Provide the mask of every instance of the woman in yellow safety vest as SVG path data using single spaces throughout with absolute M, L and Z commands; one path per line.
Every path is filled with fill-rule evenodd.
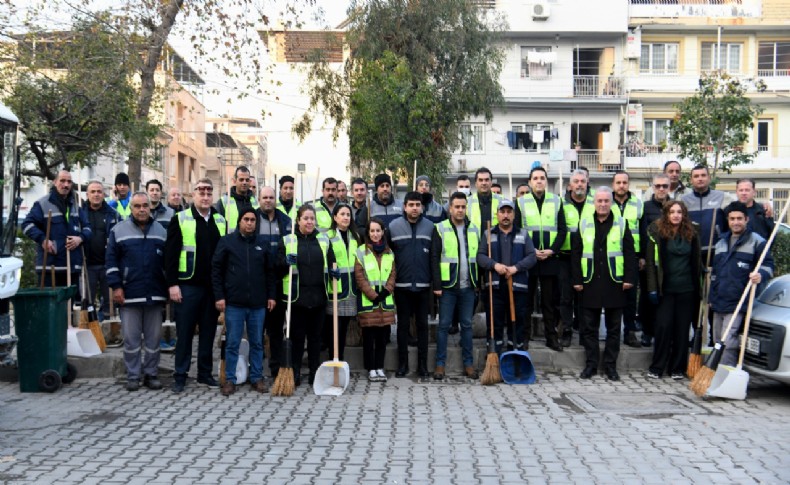
M 351 318 L 357 315 L 357 307 L 356 296 L 358 292 L 353 274 L 357 248 L 362 245 L 362 242 L 353 219 L 350 206 L 343 203 L 337 203 L 332 212 L 333 219 L 330 228 L 326 233 L 335 256 L 340 277 L 338 284 L 338 359 L 344 361 L 344 350 L 348 325 Z M 325 342 L 329 347 L 331 353 L 333 339 L 331 322 L 325 322 L 325 327 L 328 331 L 323 333 L 327 337 Z M 331 300 L 327 303 L 326 312 L 328 319 L 332 317 L 333 306 Z M 329 290 L 331 296 L 332 286 L 331 280 Z
M 294 234 L 285 236 L 280 251 L 279 259 L 281 269 L 293 265 L 293 277 L 289 280 L 287 273 L 283 279 L 283 299 L 287 302 L 290 297 L 292 304 L 290 322 L 290 337 L 292 341 L 292 362 L 296 386 L 301 383 L 301 366 L 306 338 L 310 374 L 309 383 L 312 387 L 315 374 L 320 364 L 321 334 L 328 295 L 327 291 L 330 275 L 338 276 L 337 272 L 329 269 L 336 260 L 328 238 L 316 229 L 315 209 L 306 203 L 297 212 L 297 224 Z
M 362 331 L 364 365 L 369 374 L 369 381 L 382 382 L 387 380 L 383 369 L 387 342 L 391 326 L 395 321 L 395 307 L 392 292 L 394 292 L 396 272 L 393 251 L 388 247 L 384 233 L 384 222 L 380 219 L 374 216 L 369 222 L 365 235 L 365 245 L 357 250 L 354 272 L 359 295 L 357 319 Z

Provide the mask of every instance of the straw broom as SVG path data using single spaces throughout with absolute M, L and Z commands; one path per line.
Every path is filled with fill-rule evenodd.
M 272 387 L 271 392 L 272 396 L 282 396 L 287 397 L 293 395 L 295 386 L 294 377 L 294 373 L 291 362 L 292 344 L 290 340 L 290 329 L 292 306 L 292 287 L 290 287 L 293 281 L 293 265 L 289 265 L 289 271 L 288 275 L 289 287 L 289 294 L 287 295 L 286 320 L 286 335 L 284 343 L 284 358 Z M 292 227 L 291 236 L 293 239 L 297 221 L 292 221 Z
M 499 359 L 495 347 L 494 335 L 493 302 L 493 282 L 491 270 L 488 274 L 489 284 L 489 313 L 490 339 L 488 345 L 488 353 L 486 359 L 486 364 L 480 379 L 481 384 L 486 385 L 491 385 L 502 382 L 502 378 L 499 365 Z M 487 233 L 488 255 L 491 259 L 491 224 L 489 220 L 487 224 Z
M 711 271 L 710 273 L 711 258 L 713 247 L 713 237 L 716 225 L 712 223 L 709 237 L 709 241 L 705 267 L 706 271 L 703 293 L 699 311 L 697 324 L 694 335 L 693 343 L 687 366 L 686 374 L 691 380 L 695 377 L 702 365 L 701 353 L 704 322 L 708 321 L 709 309 L 709 298 Z
M 720 340 L 715 344 L 714 349 L 703 367 L 698 371 L 689 387 L 698 397 L 705 395 L 709 388 L 725 347 L 724 342 L 731 329 L 736 318 L 739 313 L 747 295 L 754 283 L 749 279 L 734 312 L 726 328 L 720 337 Z M 755 266 L 755 271 L 759 271 L 779 228 L 779 224 L 776 224 Z M 781 214 L 777 220 L 780 221 L 784 219 L 790 204 L 790 200 L 785 204 Z M 750 307 L 752 302 L 750 298 Z

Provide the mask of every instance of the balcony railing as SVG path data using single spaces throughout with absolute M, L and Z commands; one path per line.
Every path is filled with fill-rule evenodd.
M 616 76 L 578 75 L 574 77 L 574 97 L 593 98 L 610 98 L 625 97 L 625 78 Z
M 721 18 L 736 17 L 760 17 L 762 13 L 762 0 L 630 0 L 630 16 L 643 18 L 650 17 L 717 17 Z
M 790 69 L 758 69 L 757 73 L 758 77 L 790 77 Z
M 623 169 L 624 163 L 625 151 L 616 149 L 603 150 L 595 149 L 577 149 L 577 160 L 571 163 L 572 171 L 580 166 L 583 166 L 592 171 L 603 172 L 613 172 Z

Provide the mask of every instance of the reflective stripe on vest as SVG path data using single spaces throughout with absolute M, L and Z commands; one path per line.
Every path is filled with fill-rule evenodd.
M 341 275 L 338 287 L 338 300 L 343 300 L 356 295 L 356 287 L 354 277 L 354 265 L 356 260 L 357 242 L 354 238 L 349 235 L 349 243 L 347 247 L 340 233 L 336 231 L 330 231 L 327 235 L 331 244 L 337 263 L 337 268 Z M 331 295 L 332 289 L 332 282 L 329 281 L 327 290 Z
M 440 271 L 443 288 L 452 288 L 456 284 L 459 273 L 459 248 L 458 239 L 450 220 L 446 220 L 436 225 L 438 233 L 442 240 L 442 252 L 440 262 Z M 466 238 L 468 251 L 467 252 L 467 260 L 469 268 L 469 278 L 472 286 L 475 287 L 477 282 L 477 268 L 476 257 L 479 245 L 480 233 L 479 229 L 471 223 L 467 230 Z
M 293 275 L 292 285 L 287 274 L 283 277 L 283 301 L 287 301 L 287 299 L 291 293 L 291 288 L 294 288 L 296 296 L 291 299 L 291 303 L 297 301 L 299 296 L 299 278 L 298 265 L 294 265 L 292 273 Z M 319 233 L 316 238 L 321 248 L 323 256 L 323 270 L 325 282 L 328 282 L 328 266 L 327 253 L 330 243 L 328 238 L 324 234 Z M 295 235 L 289 234 L 283 238 L 285 249 L 285 254 L 298 254 L 298 240 Z M 326 289 L 326 284 L 325 289 L 328 297 L 330 293 Z
M 482 227 L 481 220 L 481 215 L 479 201 L 476 194 L 468 199 L 468 217 L 472 224 L 473 224 L 479 228 Z M 499 205 L 502 199 L 499 195 L 491 193 L 491 226 L 493 227 L 498 224 L 498 220 L 497 213 Z
M 521 211 L 522 217 L 521 223 L 523 228 L 527 230 L 534 242 L 534 234 L 537 230 L 539 234 L 539 246 L 535 250 L 549 249 L 556 238 L 559 211 L 562 206 L 559 197 L 547 192 L 545 194 L 543 204 L 539 211 L 536 200 L 533 194 L 527 194 L 518 199 L 519 207 Z M 548 233 L 548 241 L 545 240 Z
M 563 209 L 568 232 L 561 248 L 562 251 L 571 251 L 571 244 L 572 234 L 577 232 L 581 219 L 587 219 L 592 221 L 595 215 L 594 199 L 588 195 L 580 215 L 573 202 L 567 201 L 563 204 Z
M 381 263 L 380 267 L 374 253 L 365 247 L 360 247 L 356 252 L 357 260 L 359 260 L 364 269 L 366 277 L 371 287 L 378 293 L 382 291 L 391 273 L 394 262 L 394 256 L 392 252 L 386 252 L 381 255 Z M 388 295 L 384 302 L 374 305 L 372 301 L 366 296 L 364 292 L 360 292 L 360 299 L 358 302 L 358 313 L 371 312 L 377 308 L 390 311 L 395 309 L 393 294 Z
M 643 214 L 643 202 L 639 199 L 630 196 L 626 203 L 624 211 L 621 212 L 619 206 L 615 203 L 612 204 L 612 212 L 616 216 L 624 218 L 627 222 L 633 238 L 635 251 L 638 253 L 641 251 L 640 244 L 639 224 Z
M 178 276 L 180 280 L 189 280 L 194 274 L 195 268 L 196 246 L 196 222 L 190 209 L 178 212 L 179 226 L 182 238 L 182 247 L 179 260 L 179 274 Z M 214 213 L 213 216 L 220 238 L 225 235 L 226 223 L 225 219 L 219 213 Z
M 227 233 L 231 233 L 235 231 L 237 227 L 239 212 L 235 197 L 222 196 L 222 201 L 225 213 L 225 217 L 227 224 Z M 260 207 L 254 195 L 251 198 L 251 204 L 253 208 L 257 210 Z
M 607 265 L 609 269 L 610 277 L 617 283 L 622 283 L 624 274 L 624 260 L 622 243 L 626 226 L 626 222 L 623 218 L 615 216 L 612 226 L 607 236 Z M 583 251 L 581 261 L 581 266 L 583 282 L 588 283 L 592 280 L 594 269 L 595 221 L 589 221 L 585 219 L 581 221 L 579 228 L 580 233 L 583 243 Z

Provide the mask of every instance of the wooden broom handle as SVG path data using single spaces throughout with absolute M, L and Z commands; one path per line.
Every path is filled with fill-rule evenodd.
M 489 311 L 490 329 L 490 333 L 492 340 L 494 337 L 494 328 L 493 305 L 493 282 L 492 273 L 493 269 L 488 271 L 489 287 Z M 487 240 L 488 256 L 490 260 L 492 253 L 491 244 L 491 221 L 487 221 Z
M 46 248 L 43 248 L 42 263 L 42 271 L 41 275 L 40 288 L 44 288 L 45 277 L 46 273 L 46 267 L 48 255 L 48 252 Z M 45 236 L 45 242 L 49 241 L 51 230 L 52 209 L 51 208 L 48 212 L 46 229 Z
M 508 284 L 509 296 L 510 318 L 512 322 L 515 322 L 516 318 L 514 298 L 513 285 L 512 277 L 507 277 Z
M 741 344 L 737 366 L 738 370 L 742 368 L 744 358 L 747 339 L 753 306 L 754 299 L 756 290 L 756 286 L 752 285 L 750 291 L 749 300 L 746 314 L 745 319 L 743 326 L 743 332 L 741 340 Z

